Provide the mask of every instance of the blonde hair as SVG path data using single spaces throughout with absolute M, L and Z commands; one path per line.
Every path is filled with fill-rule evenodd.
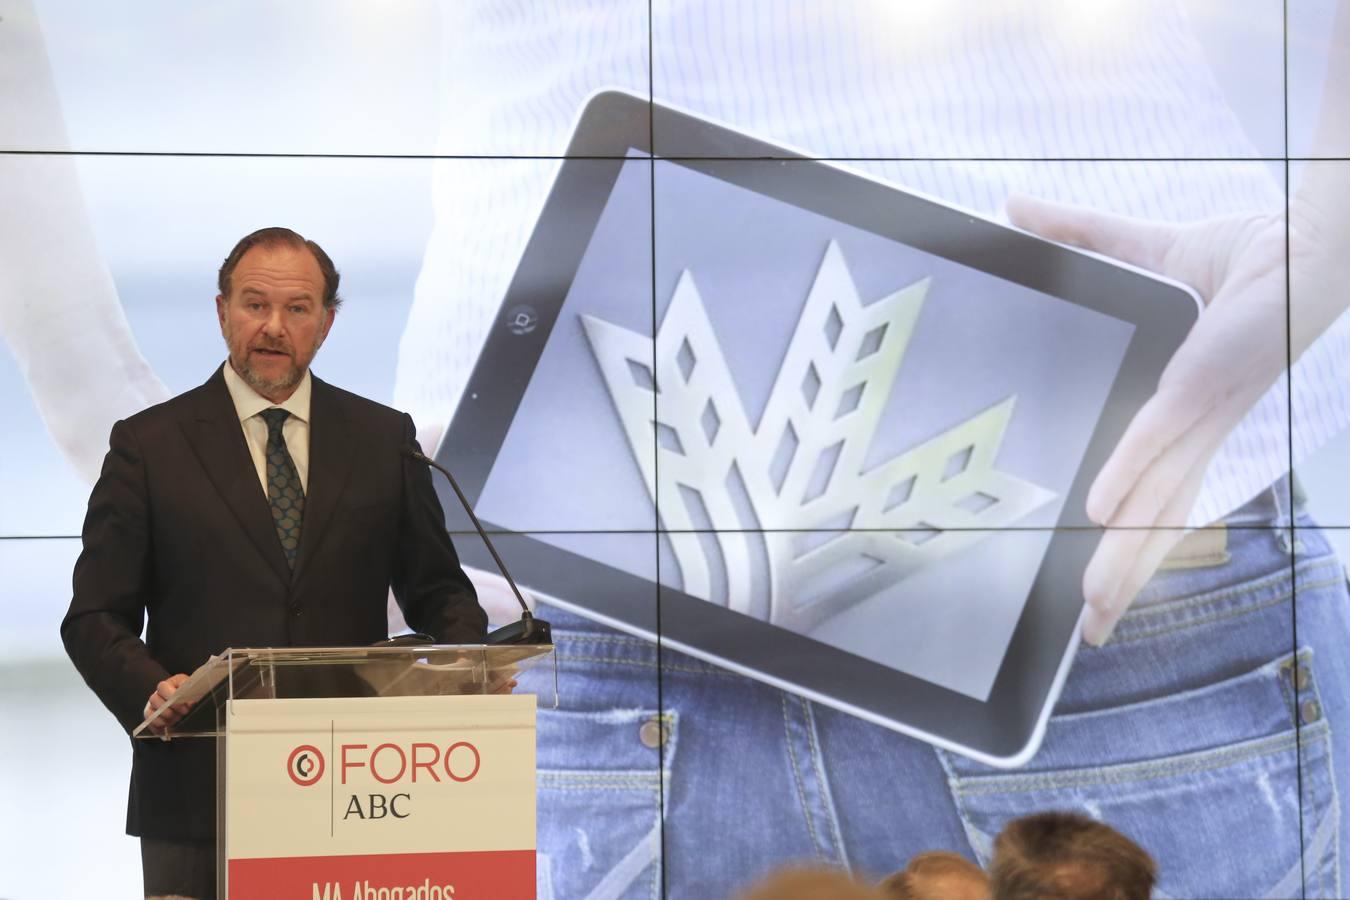
M 768 875 L 741 896 L 739 900 L 885 900 L 885 896 L 871 886 L 857 880 L 841 870 L 822 867 L 805 867 L 795 866 L 778 870 Z
M 988 895 L 988 879 L 984 871 L 976 864 L 960 854 L 946 851 L 929 851 L 911 858 L 905 869 L 894 873 L 883 880 L 879 886 L 889 900 L 936 900 L 948 897 L 983 897 Z

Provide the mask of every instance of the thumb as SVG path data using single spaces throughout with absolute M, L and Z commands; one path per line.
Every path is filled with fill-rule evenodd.
M 1022 194 L 1014 194 L 1007 199 L 1006 207 L 1010 221 L 1016 226 L 1044 238 L 1101 254 L 1153 272 L 1162 273 L 1168 249 L 1174 244 L 1178 233 L 1176 226 L 1109 214 L 1082 207 L 1053 202 Z

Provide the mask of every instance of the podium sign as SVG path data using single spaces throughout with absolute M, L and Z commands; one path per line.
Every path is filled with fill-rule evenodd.
M 224 854 L 228 898 L 293 898 L 309 900 L 441 900 L 532 898 L 535 894 L 535 696 L 529 695 L 430 696 L 235 700 L 226 721 L 224 764 Z

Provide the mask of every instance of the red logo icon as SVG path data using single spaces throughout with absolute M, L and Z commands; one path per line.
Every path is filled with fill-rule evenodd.
M 302 745 L 296 747 L 291 753 L 287 762 L 287 768 L 290 778 L 298 785 L 303 787 L 310 786 L 319 781 L 325 770 L 325 760 L 320 751 L 312 745 Z

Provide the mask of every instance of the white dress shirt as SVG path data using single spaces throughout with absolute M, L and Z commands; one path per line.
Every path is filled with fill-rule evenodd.
M 294 464 L 303 489 L 308 493 L 308 472 L 312 378 L 307 370 L 293 394 L 279 405 L 259 394 L 242 379 L 228 362 L 224 367 L 225 382 L 238 415 L 251 456 L 255 465 L 262 490 L 266 495 L 266 448 L 268 436 L 268 425 L 259 413 L 272 408 L 284 409 L 290 414 L 283 424 L 282 435 Z

